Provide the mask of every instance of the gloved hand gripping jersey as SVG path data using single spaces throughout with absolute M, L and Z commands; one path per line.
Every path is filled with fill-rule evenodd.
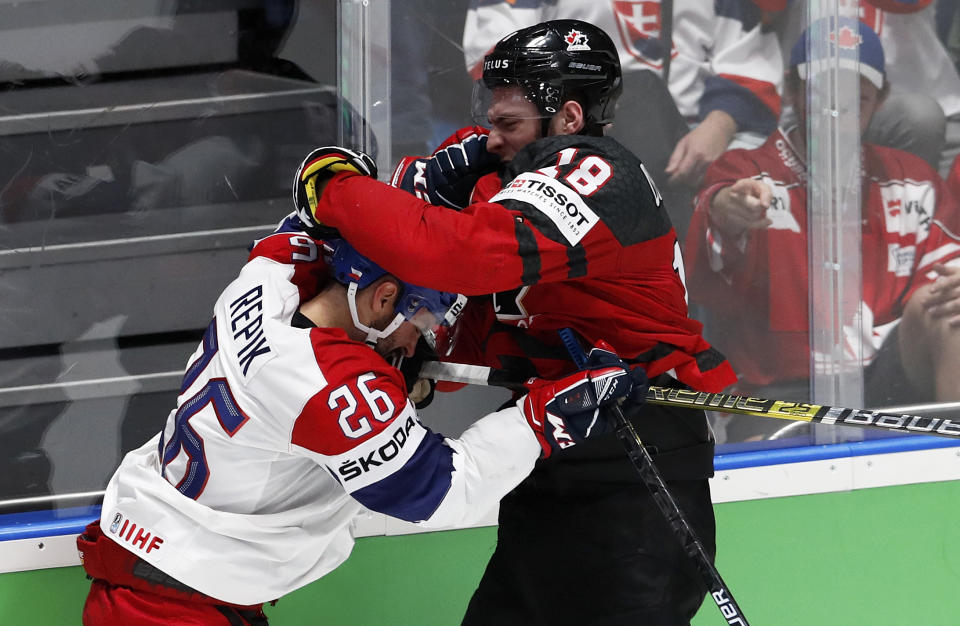
M 347 171 L 376 178 L 378 173 L 374 160 L 365 153 L 335 146 L 325 146 L 313 150 L 304 160 L 298 169 L 293 185 L 293 196 L 298 216 L 311 236 L 323 239 L 340 238 L 335 228 L 324 226 L 316 216 L 316 209 L 321 194 L 322 184 L 338 172 Z
M 410 192 L 431 204 L 461 209 L 469 204 L 474 186 L 481 177 L 496 170 L 499 164 L 499 157 L 487 151 L 486 147 L 489 131 L 479 126 L 461 128 L 446 139 L 430 157 L 404 157 L 395 170 L 390 185 Z

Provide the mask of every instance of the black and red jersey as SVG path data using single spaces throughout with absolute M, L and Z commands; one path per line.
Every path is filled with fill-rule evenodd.
M 682 382 L 704 391 L 719 391 L 736 380 L 728 363 L 701 336 L 701 323 L 689 318 L 678 243 L 657 191 L 638 159 L 610 137 L 553 136 L 529 144 L 493 178 L 482 179 L 474 193 L 474 202 L 461 211 L 431 205 L 410 194 L 366 177 L 339 174 L 330 181 L 317 208 L 317 218 L 336 228 L 364 254 L 408 282 L 441 290 L 490 297 L 472 301 L 465 323 L 484 326 L 488 332 L 470 332 L 451 359 L 512 368 L 524 359 L 541 376 L 554 377 L 572 368 L 555 331 L 570 326 L 588 343 L 606 339 L 623 357 L 642 364 L 650 377 L 670 371 Z

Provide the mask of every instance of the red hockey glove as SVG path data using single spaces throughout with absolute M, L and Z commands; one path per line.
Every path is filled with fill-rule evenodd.
M 468 205 L 473 188 L 479 178 L 497 169 L 500 158 L 487 151 L 486 147 L 489 131 L 479 126 L 461 128 L 444 141 L 430 158 L 405 157 L 395 169 L 391 185 L 414 194 L 432 204 L 460 209 Z
M 318 184 L 324 182 L 338 172 L 346 171 L 377 178 L 377 169 L 374 160 L 365 153 L 335 146 L 325 146 L 313 150 L 303 161 L 297 171 L 293 186 L 293 196 L 298 216 L 308 233 L 319 238 L 333 238 L 339 236 L 335 229 L 323 225 L 316 217 L 316 210 L 319 199 Z
M 601 413 L 600 408 L 630 395 L 633 385 L 632 373 L 621 360 L 619 364 L 587 368 L 558 381 L 531 379 L 524 385 L 529 389 L 529 393 L 518 400 L 517 404 L 541 444 L 543 458 L 549 457 L 552 452 L 570 447 L 583 441 L 588 437 L 611 432 L 614 424 Z

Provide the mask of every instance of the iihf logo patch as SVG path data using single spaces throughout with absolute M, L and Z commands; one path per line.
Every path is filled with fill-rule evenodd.
M 123 519 L 122 514 L 118 512 L 115 515 L 112 523 L 109 528 L 110 532 L 115 534 L 118 528 Z
M 567 50 L 570 51 L 591 51 L 586 34 L 574 29 L 572 30 L 566 35 L 565 40 L 568 45 Z

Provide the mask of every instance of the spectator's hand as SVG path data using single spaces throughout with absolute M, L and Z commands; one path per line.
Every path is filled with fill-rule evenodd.
M 665 170 L 668 177 L 668 184 L 695 187 L 699 185 L 707 169 L 726 149 L 736 131 L 737 124 L 730 115 L 718 110 L 709 113 L 703 121 L 680 140 L 672 153 Z
M 543 458 L 549 457 L 552 452 L 570 447 L 592 436 L 609 432 L 613 429 L 613 425 L 599 409 L 630 395 L 633 388 L 633 375 L 618 358 L 620 364 L 589 367 L 558 381 L 531 379 L 525 384 L 529 392 L 516 402 L 541 445 Z
M 480 126 L 471 126 L 459 130 L 445 140 L 430 158 L 405 157 L 400 163 L 392 176 L 392 185 L 410 192 L 432 204 L 460 209 L 468 205 L 474 186 L 479 178 L 495 170 L 499 164 L 499 157 L 487 151 L 486 146 L 489 132 Z
M 960 327 L 960 268 L 936 263 L 932 269 L 939 275 L 930 287 L 925 297 L 921 302 L 924 311 L 936 320 L 945 319 L 951 328 Z
M 308 233 L 319 238 L 330 238 L 338 236 L 336 229 L 322 225 L 316 214 L 317 205 L 325 187 L 334 174 L 345 171 L 377 178 L 377 169 L 374 160 L 365 153 L 335 146 L 325 146 L 313 150 L 303 161 L 297 171 L 293 187 L 293 195 L 298 217 L 303 223 Z
M 712 224 L 721 234 L 734 240 L 748 230 L 766 228 L 773 223 L 765 214 L 772 201 L 772 191 L 768 185 L 762 181 L 752 178 L 745 178 L 737 181 L 731 186 L 723 188 L 715 194 L 709 208 L 709 217 Z

